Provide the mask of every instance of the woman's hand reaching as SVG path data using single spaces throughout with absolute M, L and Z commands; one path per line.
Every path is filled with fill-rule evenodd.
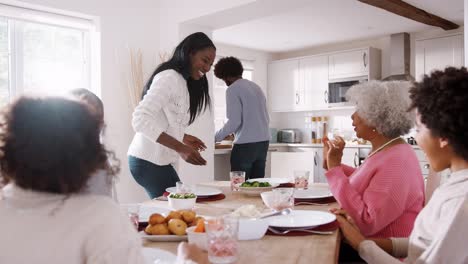
M 206 147 L 205 143 L 198 138 L 194 136 L 188 134 L 184 134 L 183 140 L 184 144 L 188 145 L 189 146 L 198 151 L 203 151 L 207 148 Z
M 181 143 L 181 147 L 180 147 L 176 150 L 183 160 L 194 165 L 206 165 L 206 160 L 202 157 L 198 151 L 190 146 Z

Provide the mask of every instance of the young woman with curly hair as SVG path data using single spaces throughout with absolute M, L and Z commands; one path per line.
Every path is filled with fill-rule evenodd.
M 447 168 L 451 170 L 451 176 L 437 188 L 429 202 L 420 213 L 417 218 L 413 230 L 408 238 L 393 237 L 389 239 L 366 239 L 357 226 L 350 215 L 340 210 L 336 211 L 345 238 L 359 253 L 361 257 L 369 263 L 402 263 L 398 258 L 406 258 L 403 263 L 468 263 L 468 252 L 466 248 L 468 241 L 468 229 L 466 225 L 468 218 L 468 141 L 466 140 L 468 128 L 468 73 L 466 68 L 456 68 L 450 67 L 442 71 L 435 71 L 425 76 L 421 82 L 415 84 L 410 90 L 411 108 L 416 110 L 417 116 L 416 126 L 417 130 L 416 141 L 427 156 L 431 167 L 434 171 L 439 172 Z

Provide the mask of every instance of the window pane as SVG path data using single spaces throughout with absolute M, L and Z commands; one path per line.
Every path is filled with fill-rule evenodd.
M 8 25 L 6 19 L 0 19 L 0 107 L 8 103 L 9 99 L 9 61 L 8 40 Z
M 23 92 L 36 91 L 40 91 L 53 94 L 80 87 L 85 88 L 89 88 L 88 86 L 85 63 L 84 36 L 83 32 L 78 30 L 38 24 L 32 23 L 24 23 L 22 32 L 23 46 L 22 50 L 23 70 Z

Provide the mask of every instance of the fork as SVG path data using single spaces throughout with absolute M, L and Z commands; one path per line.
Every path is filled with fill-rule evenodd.
M 288 232 L 296 231 L 310 233 L 314 234 L 327 235 L 333 234 L 333 231 L 321 231 L 305 229 L 290 229 L 282 231 L 274 229 L 270 227 L 269 226 L 268 230 L 275 234 L 281 234 L 279 235 L 290 233 Z

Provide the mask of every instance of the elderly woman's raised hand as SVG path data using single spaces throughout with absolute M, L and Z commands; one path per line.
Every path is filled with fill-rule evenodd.
M 330 140 L 326 142 L 327 146 L 326 160 L 328 169 L 330 169 L 341 165 L 341 162 L 345 145 L 345 140 L 341 137 L 337 136 L 332 140 Z

